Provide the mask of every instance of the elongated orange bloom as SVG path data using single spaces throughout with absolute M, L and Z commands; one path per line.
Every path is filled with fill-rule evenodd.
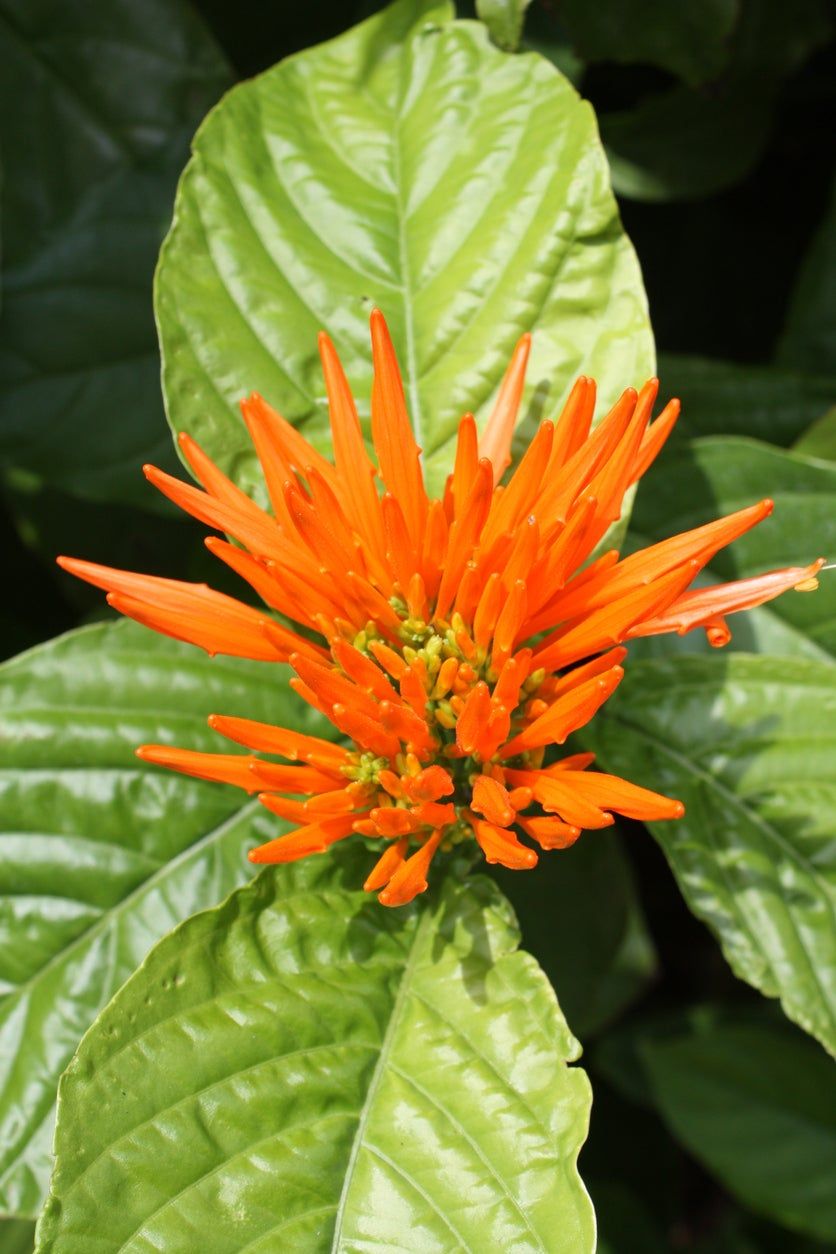
M 211 536 L 209 549 L 251 584 L 264 606 L 258 609 L 201 586 L 120 571 L 60 557 L 63 568 L 106 590 L 114 608 L 162 632 L 215 652 L 291 664 L 295 692 L 330 719 L 343 738 L 340 744 L 243 718 L 212 714 L 209 726 L 249 752 L 206 753 L 149 744 L 136 751 L 145 761 L 258 793 L 267 809 L 295 827 L 249 853 L 253 863 L 290 862 L 358 834 L 380 846 L 365 885 L 386 906 L 402 905 L 424 890 L 435 853 L 472 839 L 488 861 L 518 870 L 535 866 L 539 849 L 566 849 L 583 831 L 612 825 L 616 814 L 648 821 L 678 818 L 682 804 L 616 777 L 589 771 L 590 753 L 552 759 L 552 750 L 589 721 L 623 679 L 627 640 L 703 626 L 714 646 L 729 641 L 726 615 L 761 604 L 788 589 L 813 587 L 822 561 L 691 592 L 692 581 L 719 550 L 764 519 L 773 509 L 769 499 L 626 557 L 599 549 L 627 491 L 657 457 L 678 416 L 676 400 L 650 421 L 659 383 L 653 379 L 638 393 L 629 388 L 594 428 L 595 383 L 579 378 L 557 420 L 543 422 L 516 470 L 504 482 L 531 339 L 520 340 L 483 433 L 468 414 L 461 421 L 455 462 L 441 501 L 428 498 L 395 354 L 381 313 L 371 318 L 374 371 L 370 419 L 378 466 L 367 453 L 350 388 L 329 338 L 319 337 L 335 454 L 333 466 L 257 394 L 242 403 L 243 416 L 262 466 L 273 513 L 261 510 L 223 474 L 187 435 L 179 441 L 201 489 L 146 467 L 150 481 L 185 510 L 238 543 Z

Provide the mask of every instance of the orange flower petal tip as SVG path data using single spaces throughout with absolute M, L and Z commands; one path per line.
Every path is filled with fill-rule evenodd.
M 428 888 L 431 863 L 465 841 L 479 847 L 487 860 L 520 871 L 535 866 L 539 854 L 518 838 L 527 835 L 545 850 L 567 849 L 584 829 L 607 828 L 618 814 L 648 822 L 682 817 L 683 803 L 590 768 L 591 754 L 558 757 L 559 745 L 593 718 L 623 679 L 629 639 L 702 627 L 716 648 L 731 637 L 726 618 L 792 590 L 813 591 L 823 560 L 693 591 L 693 578 L 726 546 L 773 511 L 770 498 L 621 559 L 616 550 L 601 551 L 625 493 L 659 456 L 680 409 L 673 400 L 651 421 L 659 380 L 625 390 L 598 424 L 594 422 L 596 383 L 584 374 L 577 379 L 560 414 L 543 422 L 516 469 L 507 471 L 532 339 L 527 330 L 518 339 L 507 367 L 485 380 L 495 400 L 489 413 L 462 420 L 446 489 L 430 500 L 391 335 L 379 308 L 370 316 L 373 374 L 370 403 L 374 460 L 367 450 L 343 368 L 328 334 L 318 336 L 336 459 L 330 463 L 255 391 L 239 403 L 261 464 L 273 512 L 263 511 L 215 466 L 186 432 L 177 438 L 201 486 L 188 485 L 147 464 L 145 476 L 185 510 L 236 543 L 211 535 L 206 546 L 250 586 L 242 601 L 197 584 L 132 574 L 61 555 L 60 568 L 103 589 L 111 606 L 152 628 L 215 653 L 291 664 L 293 692 L 331 722 L 342 743 L 240 717 L 209 714 L 208 727 L 247 752 L 209 753 L 146 744 L 136 751 L 141 761 L 257 793 L 260 804 L 293 828 L 248 853 L 251 863 L 278 863 L 320 853 L 344 838 L 377 842 L 377 857 L 364 883 L 386 907 L 406 904 Z

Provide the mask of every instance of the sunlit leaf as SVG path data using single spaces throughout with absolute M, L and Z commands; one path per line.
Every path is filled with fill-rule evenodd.
M 229 72 L 221 54 L 185 0 L 95 0 L 57 5 L 53 0 L 0 0 L 0 136 L 6 173 L 2 185 L 3 289 L 0 360 L 0 464 L 27 471 L 72 493 L 102 500 L 153 502 L 138 472 L 143 460 L 169 457 L 160 395 L 159 364 L 152 312 L 151 283 L 157 249 L 170 216 L 175 185 L 195 126 L 227 84 Z
M 687 811 L 681 820 L 649 825 L 665 853 L 691 909 L 713 929 L 734 972 L 768 996 L 780 998 L 787 1015 L 836 1053 L 836 842 L 831 818 L 836 807 L 836 669 L 830 664 L 798 659 L 716 654 L 711 658 L 691 657 L 635 663 L 618 692 L 581 734 L 584 744 L 598 753 L 601 767 L 683 800 Z
M 408 402 L 433 488 L 438 488 L 452 461 L 451 439 L 465 409 L 486 418 L 516 340 L 526 329 L 535 331 L 525 404 L 553 412 L 579 371 L 597 376 L 604 402 L 651 373 L 653 358 L 645 298 L 633 249 L 622 231 L 592 111 L 554 67 L 535 54 L 508 55 L 493 47 L 481 22 L 451 21 L 451 7 L 422 0 L 401 0 L 343 36 L 285 61 L 230 93 L 202 126 L 177 196 L 175 223 L 161 254 L 156 300 L 169 419 L 176 430 L 188 430 L 218 463 L 250 491 L 262 492 L 255 459 L 236 405 L 242 396 L 256 389 L 313 439 L 326 443 L 326 408 L 315 337 L 324 326 L 340 350 L 365 417 L 370 389 L 369 310 L 377 303 L 389 322 L 406 378 Z
M 137 744 L 152 740 L 212 750 L 226 745 L 205 726 L 212 710 L 277 721 L 305 721 L 286 686 L 283 668 L 206 656 L 126 622 L 85 628 L 11 660 L 0 669 L 0 786 L 3 820 L 0 836 L 0 1212 L 36 1215 L 48 1180 L 57 1081 L 88 1025 L 157 939 L 191 912 L 215 903 L 252 873 L 244 851 L 275 829 L 276 821 L 237 790 L 146 768 L 132 753 Z
M 590 1091 L 584 1072 L 566 1065 L 579 1054 L 546 979 L 529 955 L 516 951 L 518 936 L 510 908 L 489 880 L 450 880 L 415 906 L 388 912 L 359 888 L 369 857 L 350 844 L 290 867 L 267 871 L 220 907 L 189 920 L 156 948 L 91 1029 L 61 1083 L 56 1147 L 57 1165 L 38 1237 L 41 1254 L 82 1254 L 92 1232 L 101 1254 L 141 1244 L 155 1249 L 354 1251 L 362 1250 L 469 1251 L 503 1250 L 590 1254 L 595 1246 L 594 1215 L 574 1164 L 588 1123 Z
M 494 42 L 501 48 L 507 51 L 515 51 L 519 44 L 526 10 L 531 0 L 476 0 L 476 10 L 479 17 L 486 25 Z

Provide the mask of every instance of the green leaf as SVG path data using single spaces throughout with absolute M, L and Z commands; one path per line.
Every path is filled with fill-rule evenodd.
M 35 1224 L 31 1220 L 0 1219 L 0 1248 L 4 1254 L 32 1254 L 34 1247 Z
M 158 355 L 152 313 L 151 286 L 154 263 L 192 130 L 229 81 L 225 61 L 189 5 L 180 0 L 88 0 L 83 4 L 57 4 L 52 0 L 0 0 L 0 137 L 7 174 L 3 182 L 3 300 L 0 360 L 0 464 L 27 471 L 72 493 L 101 500 L 154 504 L 139 472 L 142 461 L 170 457 L 160 400 Z
M 484 22 L 494 43 L 503 50 L 512 52 L 516 50 L 520 42 L 526 10 L 532 0 L 476 0 L 476 9 L 478 17 Z
M 226 746 L 205 724 L 212 710 L 301 725 L 300 713 L 286 687 L 284 669 L 229 659 L 214 659 L 126 622 L 85 628 L 16 658 L 0 668 L 0 784 L 4 827 L 0 839 L 0 1212 L 36 1215 L 48 1180 L 56 1083 L 86 1028 L 156 940 L 188 914 L 216 902 L 251 873 L 244 850 L 276 828 L 274 820 L 237 790 L 147 768 L 133 756 L 138 743 L 156 741 L 209 750 Z
M 666 0 L 606 0 L 602 3 L 589 4 L 587 0 L 562 0 L 560 15 L 578 52 L 585 60 L 624 63 L 648 63 L 668 70 L 693 86 L 717 76 L 729 58 L 730 40 L 740 7 L 739 0 L 682 0 L 674 6 Z
M 91 1029 L 61 1083 L 54 1180 L 38 1233 L 40 1254 L 86 1252 L 92 1232 L 101 1254 L 139 1245 L 171 1251 L 298 1250 L 539 1251 L 591 1254 L 595 1242 L 592 1209 L 574 1164 L 588 1124 L 590 1093 L 585 1073 L 566 1064 L 579 1056 L 547 981 L 530 956 L 516 951 L 519 936 L 509 906 L 488 880 L 448 881 L 414 906 L 389 913 L 360 890 L 369 854 L 351 844 L 290 867 L 268 870 L 218 908 L 188 920 L 156 948 Z
M 654 1099 L 673 1133 L 743 1203 L 787 1226 L 824 1239 L 836 1240 L 836 1197 L 832 1186 L 836 1173 L 836 1088 L 833 1083 L 833 1064 L 813 1043 L 776 1017 L 740 1013 L 711 1013 L 701 1010 L 677 1031 L 664 1034 L 651 1033 L 639 1039 L 638 1050 Z
M 828 209 L 804 261 L 793 295 L 787 324 L 779 346 L 778 358 L 781 363 L 812 371 L 826 371 L 836 377 L 836 182 L 834 184 Z
M 535 875 L 523 875 L 496 868 L 492 871 L 515 909 L 526 944 L 560 994 L 561 1007 L 573 1031 L 585 1041 L 620 1015 L 647 987 L 657 971 L 656 956 L 640 904 L 633 874 L 622 846 L 622 832 L 590 832 L 569 849 L 542 856 Z
M 632 520 L 638 532 L 654 541 L 684 531 L 769 496 L 776 504 L 773 515 L 720 553 L 711 563 L 711 575 L 724 580 L 744 578 L 776 568 L 804 564 L 818 557 L 836 553 L 836 465 L 818 461 L 743 438 L 714 438 L 699 439 L 663 454 L 640 487 Z M 790 592 L 770 604 L 769 612 L 809 640 L 821 658 L 836 653 L 836 581 L 824 575 L 815 594 Z M 746 629 L 744 616 L 729 619 L 732 630 Z
M 769 997 L 779 997 L 787 1015 L 836 1053 L 836 846 L 831 819 L 836 805 L 836 668 L 807 660 L 734 655 L 637 662 L 618 691 L 580 736 L 585 746 L 597 752 L 601 767 L 684 801 L 686 812 L 681 820 L 649 825 L 668 859 L 690 908 L 715 931 L 734 972 Z
M 811 425 L 796 442 L 794 446 L 794 451 L 808 457 L 836 462 L 836 406 L 826 412 L 819 420 Z
M 637 260 L 620 224 L 592 111 L 553 67 L 535 53 L 509 57 L 492 46 L 482 23 L 451 21 L 448 5 L 402 0 L 343 36 L 285 61 L 230 93 L 200 128 L 177 197 L 174 225 L 161 253 L 155 294 L 168 416 L 175 430 L 188 430 L 226 472 L 257 496 L 263 492 L 255 457 L 236 408 L 239 398 L 256 389 L 315 441 L 327 445 L 325 400 L 315 338 L 322 326 L 333 336 L 366 418 L 371 377 L 367 314 L 376 303 L 388 318 L 407 383 L 408 402 L 433 489 L 440 486 L 452 459 L 452 439 L 464 410 L 486 418 L 516 340 L 527 329 L 535 332 L 525 405 L 553 412 L 579 371 L 597 376 L 604 402 L 652 371 L 652 343 Z
M 682 414 L 674 430 L 672 444 L 684 437 L 715 435 L 735 435 L 750 436 L 776 445 L 790 446 L 836 402 L 836 379 L 831 375 L 810 374 L 774 366 L 745 365 L 679 354 L 662 354 L 658 363 L 663 396 L 677 395 L 682 401 Z

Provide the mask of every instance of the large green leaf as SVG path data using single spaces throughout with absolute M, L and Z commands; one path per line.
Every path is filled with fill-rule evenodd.
M 745 578 L 770 569 L 801 564 L 836 553 L 836 465 L 774 448 L 748 438 L 703 438 L 665 453 L 642 483 L 632 519 L 638 533 L 655 540 L 683 531 L 767 497 L 775 499 L 775 510 L 771 517 L 716 556 L 710 568 L 715 577 L 725 579 Z M 822 656 L 836 654 L 836 581 L 825 572 L 815 594 L 789 592 L 769 606 L 769 612 L 809 639 Z M 735 631 L 735 618 L 729 624 Z
M 650 824 L 693 911 L 716 932 L 735 973 L 769 996 L 779 996 L 788 1015 L 836 1053 L 836 837 L 831 819 L 836 808 L 836 671 L 831 664 L 798 659 L 717 655 L 636 663 L 617 693 L 581 735 L 585 745 L 597 752 L 602 767 L 683 800 L 687 811 L 680 821 Z
M 449 5 L 428 0 L 401 0 L 338 39 L 285 61 L 230 93 L 199 130 L 177 197 L 174 225 L 161 254 L 155 294 L 168 416 L 175 430 L 188 429 L 218 463 L 250 491 L 263 491 L 251 446 L 235 408 L 240 396 L 257 389 L 311 438 L 325 440 L 326 410 L 315 337 L 322 326 L 333 336 L 366 416 L 371 375 L 367 314 L 376 303 L 387 315 L 407 381 L 408 404 L 434 488 L 449 468 L 452 438 L 463 410 L 486 416 L 518 335 L 535 331 L 526 404 L 554 409 L 579 371 L 597 376 L 605 402 L 652 371 L 653 355 L 645 299 L 635 255 L 621 228 L 591 108 L 550 64 L 536 54 L 506 55 L 492 46 L 481 23 L 452 21 Z
M 701 1010 L 675 1029 L 638 1036 L 637 1048 L 651 1094 L 674 1134 L 745 1204 L 782 1223 L 823 1239 L 836 1240 L 836 1087 L 833 1083 L 833 1063 L 810 1041 L 778 1017 L 740 1013 L 720 1013 Z
M 215 903 L 251 873 L 244 851 L 274 827 L 274 820 L 237 790 L 147 768 L 132 755 L 135 745 L 148 740 L 211 749 L 225 744 L 205 726 L 213 710 L 302 725 L 280 667 L 207 657 L 127 622 L 85 628 L 14 659 L 0 668 L 0 785 L 3 817 L 0 838 L 0 1213 L 36 1214 L 48 1179 L 56 1083 L 86 1028 L 156 940 L 191 912 Z
M 560 994 L 561 1007 L 572 1030 L 585 1042 L 625 1010 L 647 987 L 657 972 L 656 954 L 645 921 L 630 864 L 623 849 L 624 832 L 590 832 L 568 850 L 551 852 L 541 859 L 535 875 L 522 875 L 496 867 L 493 872 L 517 913 L 526 944 Z
M 151 296 L 154 261 L 169 215 L 174 188 L 195 125 L 227 84 L 228 72 L 221 54 L 185 0 L 12 0 L 0 0 L 0 135 L 6 172 L 2 190 L 3 244 L 3 300 L 0 360 L 0 464 L 22 469 L 74 493 L 102 500 L 151 502 L 139 472 L 142 461 L 171 455 L 164 434 Z
M 594 1249 L 594 1218 L 574 1164 L 588 1124 L 590 1092 L 585 1073 L 566 1064 L 579 1056 L 546 978 L 528 955 L 516 951 L 518 935 L 511 909 L 491 883 L 483 878 L 448 881 L 414 906 L 388 913 L 358 888 L 369 860 L 364 851 L 350 845 L 288 868 L 271 869 L 216 909 L 189 920 L 158 946 L 90 1030 L 61 1083 L 54 1180 L 39 1231 L 38 1250 L 57 1253 L 157 1249 L 173 1254 L 286 1250 L 323 1251 L 541 1251 L 584 1254 Z
M 836 378 L 826 374 L 806 374 L 800 371 L 775 366 L 748 365 L 678 354 L 662 354 L 658 363 L 663 396 L 677 395 L 682 401 L 682 414 L 672 436 L 674 443 L 683 437 L 718 435 L 748 436 L 783 446 L 791 445 L 836 402 Z

